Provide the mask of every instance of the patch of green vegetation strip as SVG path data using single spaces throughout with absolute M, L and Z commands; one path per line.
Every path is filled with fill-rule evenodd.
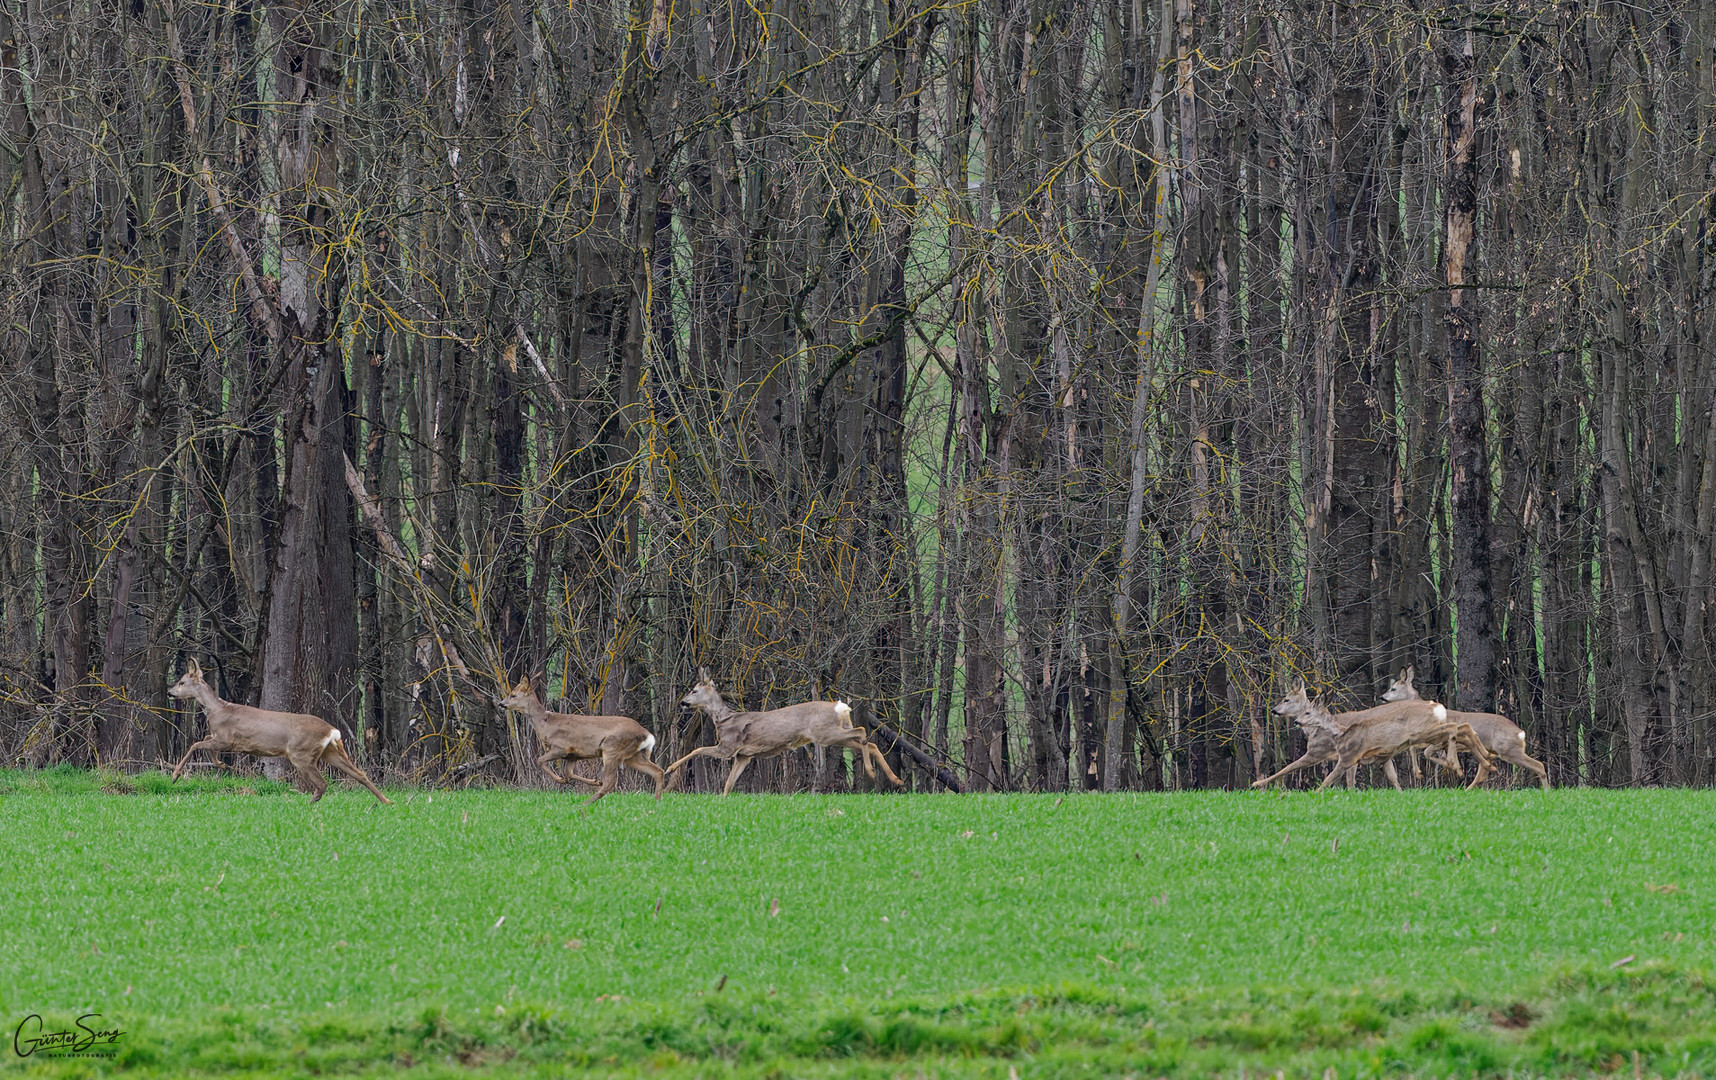
M 0 773 L 0 825 L 11 869 L 0 881 L 0 1020 L 10 1029 L 31 1012 L 60 1023 L 90 1010 L 125 1028 L 120 1058 L 22 1062 L 7 1044 L 0 1067 L 89 1076 L 114 1067 L 157 1075 L 464 1071 L 471 1063 L 520 1074 L 579 1066 L 656 1075 L 893 1075 L 904 1061 L 935 1075 L 1194 1075 L 1229 1066 L 1294 1073 L 1571 1074 L 1634 1065 L 1662 1074 L 1716 1072 L 1716 1012 L 1708 983 L 1716 911 L 1707 851 L 1713 810 L 1707 793 L 1559 791 L 1064 796 L 611 797 L 587 811 L 562 792 L 395 792 L 392 808 L 344 787 L 314 806 L 279 785 L 130 776 L 126 798 L 108 781 Z

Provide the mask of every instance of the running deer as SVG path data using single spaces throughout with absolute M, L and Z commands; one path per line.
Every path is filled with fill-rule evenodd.
M 1287 773 L 1333 756 L 1337 764 L 1317 789 L 1324 790 L 1340 776 L 1363 762 L 1381 759 L 1393 785 L 1401 788 L 1390 758 L 1409 747 L 1457 744 L 1471 751 L 1482 751 L 1482 744 L 1468 724 L 1449 721 L 1447 710 L 1436 702 L 1395 702 L 1354 713 L 1331 713 L 1310 701 L 1303 686 L 1274 707 L 1277 713 L 1295 719 L 1307 732 L 1311 744 L 1305 755 L 1280 772 L 1252 785 L 1259 788 Z M 1481 752 L 1478 778 L 1469 787 L 1489 775 L 1488 752 Z
M 1335 762 L 1339 756 L 1335 738 L 1347 727 L 1372 716 L 1373 710 L 1332 714 L 1326 723 L 1313 722 L 1305 718 L 1309 710 L 1309 702 L 1302 689 L 1272 708 L 1276 714 L 1290 717 L 1298 721 L 1307 738 L 1307 748 L 1302 756 L 1274 774 L 1254 782 L 1251 787 L 1261 788 L 1294 772 L 1324 762 Z M 1383 763 L 1384 772 L 1398 790 L 1401 786 L 1391 757 Z M 1356 775 L 1356 766 L 1347 773 L 1348 787 L 1353 786 Z
M 525 715 L 543 750 L 536 763 L 560 785 L 575 780 L 598 788 L 585 803 L 589 805 L 615 789 L 623 765 L 652 777 L 658 802 L 666 783 L 666 773 L 648 757 L 656 743 L 655 737 L 630 717 L 587 715 L 551 712 L 543 704 L 530 679 L 522 679 L 497 704 Z M 599 782 L 572 774 L 566 765 L 562 766 L 563 775 L 552 767 L 555 761 L 569 762 L 597 758 L 602 761 L 602 775 Z
M 1333 714 L 1309 701 L 1303 687 L 1282 703 L 1284 715 L 1294 715 L 1302 725 L 1321 727 L 1332 735 L 1338 756 L 1335 768 L 1317 789 L 1324 790 L 1343 772 L 1365 761 L 1390 758 L 1409 747 L 1459 746 L 1478 758 L 1479 768 L 1468 789 L 1480 783 L 1491 773 L 1490 755 L 1470 725 L 1451 720 L 1445 707 L 1436 702 L 1412 701 L 1394 702 L 1365 711 L 1365 718 L 1349 722 L 1347 714 Z
M 709 756 L 734 761 L 722 793 L 728 795 L 752 758 L 773 756 L 806 745 L 851 749 L 873 779 L 872 758 L 894 785 L 903 786 L 877 747 L 866 738 L 866 728 L 851 725 L 851 708 L 843 702 L 813 701 L 764 712 L 741 712 L 733 710 L 718 692 L 707 669 L 700 669 L 698 683 L 682 698 L 682 705 L 703 709 L 714 723 L 718 739 L 716 745 L 699 747 L 667 767 L 670 775 L 697 757 Z
M 1498 758 L 1535 772 L 1545 790 L 1551 787 L 1544 764 L 1526 753 L 1526 735 L 1520 727 L 1504 716 L 1492 713 L 1468 712 L 1449 710 L 1449 719 L 1469 725 L 1491 754 Z M 1420 700 L 1420 694 L 1414 685 L 1415 667 L 1409 666 L 1392 683 L 1383 696 L 1385 702 L 1410 701 Z M 1459 772 L 1457 753 L 1449 753 L 1441 763 Z
M 179 779 L 196 750 L 253 754 L 257 756 L 286 758 L 312 791 L 312 802 L 318 801 L 329 786 L 319 766 L 330 766 L 365 786 L 384 805 L 391 802 L 352 760 L 344 747 L 340 731 L 317 716 L 270 711 L 225 701 L 205 682 L 200 664 L 193 658 L 184 674 L 167 693 L 177 699 L 193 699 L 202 705 L 207 717 L 209 736 L 191 746 L 172 772 L 172 781 Z

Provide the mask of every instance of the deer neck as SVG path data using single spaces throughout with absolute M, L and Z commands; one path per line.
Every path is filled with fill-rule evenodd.
M 723 723 L 735 714 L 735 710 L 725 701 L 724 697 L 717 694 L 715 705 L 705 706 L 705 710 L 714 724 L 719 725 Z
M 526 707 L 520 710 L 524 714 L 532 729 L 540 740 L 548 723 L 546 723 L 549 712 L 538 694 L 532 693 Z
M 212 719 L 224 718 L 232 708 L 231 704 L 218 696 L 214 690 L 205 682 L 200 682 L 195 685 L 193 697 L 203 708 L 208 717 Z

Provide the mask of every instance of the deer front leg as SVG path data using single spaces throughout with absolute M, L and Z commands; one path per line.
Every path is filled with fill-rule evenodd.
M 1396 769 L 1392 757 L 1384 760 L 1384 770 L 1385 774 L 1397 791 L 1404 791 L 1398 777 Z
M 1325 790 L 1344 774 L 1348 776 L 1350 784 L 1352 775 L 1356 773 L 1357 759 L 1347 757 L 1343 755 L 1337 761 L 1336 765 L 1315 790 L 1320 791 Z
M 723 747 L 715 745 L 697 748 L 671 764 L 664 770 L 666 774 L 671 775 L 679 770 L 694 758 L 706 756 L 726 757 L 728 756 Z
M 559 755 L 555 752 L 546 752 L 538 757 L 537 762 L 540 768 L 558 784 L 563 785 L 567 783 L 570 775 L 564 776 L 554 769 L 553 763 L 559 759 Z
M 751 761 L 753 756 L 741 755 L 735 755 L 734 764 L 725 784 L 723 791 L 724 796 L 729 795 L 740 776 Z
M 1327 759 L 1309 751 L 1273 775 L 1256 781 L 1251 785 L 1254 789 L 1263 787 L 1289 774 Z
M 1410 747 L 1407 751 L 1408 759 L 1412 769 L 1413 778 L 1417 781 L 1422 781 L 1423 777 L 1423 773 L 1419 761 L 1418 748 L 1414 747 Z
M 190 746 L 184 755 L 177 764 L 172 773 L 171 781 L 176 782 L 181 776 L 190 758 L 196 751 L 204 749 L 215 751 L 222 749 L 219 742 L 212 737 L 197 742 Z
M 1470 726 L 1463 725 L 1461 730 L 1456 733 L 1456 741 L 1476 758 L 1478 765 L 1477 771 L 1472 780 L 1467 786 L 1468 790 L 1478 785 L 1486 779 L 1495 771 L 1492 764 L 1492 758 L 1487 749 Z

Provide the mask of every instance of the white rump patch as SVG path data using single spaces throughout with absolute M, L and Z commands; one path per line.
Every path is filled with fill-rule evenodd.
M 647 734 L 640 746 L 639 751 L 645 753 L 651 752 L 656 744 L 656 740 L 653 734 Z
M 1521 731 L 1516 732 L 1519 740 L 1522 745 L 1526 742 L 1526 738 L 1525 734 L 1522 729 Z
M 851 726 L 851 707 L 844 702 L 840 701 L 836 701 L 834 708 L 836 717 L 842 726 Z
M 1433 713 L 1434 717 L 1439 722 L 1447 720 L 1447 710 L 1442 704 L 1438 703 L 1434 706 Z
M 325 737 L 321 745 L 324 750 L 331 745 L 342 741 L 339 729 L 335 728 L 330 730 L 329 734 Z

